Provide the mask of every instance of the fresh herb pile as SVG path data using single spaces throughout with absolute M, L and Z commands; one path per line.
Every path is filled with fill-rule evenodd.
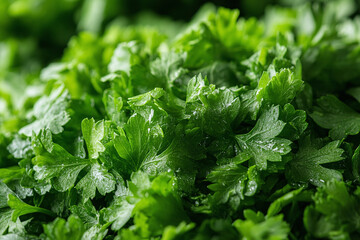
M 71 39 L 60 61 L 50 64 L 38 74 L 10 72 L 4 64 L 0 72 L 0 214 L 0 239 L 162 239 L 245 239 L 249 240 L 314 239 L 360 239 L 360 33 L 360 17 L 353 14 L 355 7 L 351 0 L 304 3 L 291 8 L 269 7 L 262 19 L 239 17 L 239 11 L 205 5 L 188 25 L 147 15 L 132 26 L 116 20 L 100 35 L 83 32 Z M 1 54 L 4 63 L 12 57 L 3 44 Z

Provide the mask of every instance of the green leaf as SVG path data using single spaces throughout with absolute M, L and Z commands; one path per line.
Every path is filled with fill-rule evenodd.
M 233 209 L 237 210 L 239 208 L 241 200 L 244 200 L 244 194 L 246 186 L 246 181 L 248 178 L 247 173 L 248 169 L 243 166 L 229 163 L 231 164 L 222 165 L 217 167 L 213 170 L 207 175 L 207 179 L 213 183 L 208 186 L 209 189 L 215 192 L 213 196 L 214 202 L 217 204 L 223 204 L 228 202 Z
M 98 212 L 90 201 L 86 201 L 84 204 L 80 205 L 74 205 L 70 207 L 71 213 L 79 217 L 82 221 L 87 229 L 94 225 L 98 224 L 99 220 L 99 214 Z
M 36 154 L 37 152 L 38 154 L 37 148 L 42 149 L 40 150 L 41 152 L 43 147 L 47 152 L 52 152 L 53 148 L 53 144 L 52 135 L 50 130 L 42 129 L 44 130 L 41 130 L 37 137 L 34 134 L 32 137 L 32 143 Z
M 186 101 L 187 103 L 197 101 L 202 93 L 209 90 L 208 84 L 209 85 L 207 78 L 203 78 L 201 74 L 200 74 L 196 76 L 195 76 L 189 81 L 187 89 Z
M 259 90 L 257 94 L 257 98 L 260 102 L 263 99 L 271 104 L 280 105 L 284 105 L 292 101 L 298 92 L 302 90 L 303 85 L 303 81 L 297 78 L 294 73 L 293 73 L 288 69 L 283 69 L 278 73 L 274 76 L 270 78 L 267 72 L 264 73 L 261 78 L 258 86 Z
M 2 181 L 0 181 L 0 208 L 3 208 L 8 206 L 8 195 L 11 194 L 16 194 Z
M 238 135 L 237 134 L 235 138 L 241 150 L 246 153 L 250 155 L 254 160 L 259 169 L 267 169 L 267 161 L 278 162 L 282 160 L 281 156 L 286 154 L 290 152 L 291 148 L 290 147 L 291 141 L 281 138 L 277 137 L 281 132 L 286 124 L 277 118 L 279 118 L 279 106 L 275 107 L 272 107 L 261 115 L 253 129 L 249 133 L 245 134 Z
M 357 135 L 360 131 L 360 114 L 355 111 L 351 108 L 332 95 L 328 95 L 322 97 L 317 100 L 317 104 L 320 106 L 314 108 L 314 112 L 310 115 L 313 120 L 321 127 L 326 129 L 330 129 L 329 134 L 330 137 L 335 140 L 344 138 L 348 135 Z
M 15 181 L 21 179 L 25 172 L 25 169 L 23 168 L 17 167 L 19 166 L 13 166 L 15 167 L 1 168 L 0 171 L 0 181 L 2 181 L 4 183 L 8 183 L 12 181 Z M 0 206 L 1 208 L 1 203 Z
M 240 122 L 244 120 L 248 115 L 251 120 L 256 120 L 258 114 L 261 106 L 261 104 L 256 98 L 256 94 L 257 90 L 248 90 L 243 88 L 241 92 L 240 93 L 241 107 L 240 105 L 239 118 Z
M 151 124 L 160 124 L 162 125 L 167 122 L 167 119 L 169 114 L 165 111 L 162 100 L 168 96 L 165 96 L 166 92 L 160 88 L 154 88 L 154 89 L 146 93 L 132 97 L 128 99 L 128 103 L 137 115 L 139 114 Z
M 129 220 L 131 218 L 134 207 L 134 205 L 129 203 L 124 197 L 120 197 L 115 199 L 114 200 L 110 205 L 110 206 L 101 210 L 100 213 L 103 219 L 107 222 L 112 224 L 111 227 L 112 230 L 117 231 L 121 229 Z
M 230 220 L 229 219 L 217 218 L 208 218 L 202 222 L 199 228 L 194 231 L 194 239 L 205 239 L 218 238 L 226 240 L 236 239 L 240 239 L 240 237 L 238 233 L 232 225 Z M 192 236 L 191 232 L 189 236 Z
M 127 125 L 126 123 L 123 128 L 119 128 L 120 135 L 115 137 L 114 142 L 114 146 L 116 150 L 119 155 L 123 160 L 124 168 L 132 171 L 136 171 L 140 169 L 143 165 L 152 160 L 156 155 L 158 151 L 163 138 L 163 132 L 159 126 L 150 126 L 149 122 L 144 119 L 141 115 L 136 114 L 129 118 Z
M 93 164 L 89 172 L 80 180 L 76 186 L 76 188 L 80 190 L 82 194 L 83 203 L 84 202 L 86 202 L 89 198 L 92 199 L 95 197 L 96 189 L 98 190 L 101 195 L 104 195 L 111 192 L 115 190 L 115 183 L 116 185 L 115 179 L 113 175 L 107 171 L 107 169 L 100 165 L 96 163 L 94 164 Z
M 184 64 L 184 66 L 191 69 L 195 69 L 206 66 L 211 63 L 218 58 L 218 54 L 219 48 L 219 44 L 215 40 L 208 26 L 204 24 L 200 24 L 198 28 L 187 33 L 182 36 L 176 43 L 176 48 L 181 52 L 186 52 L 186 58 Z
M 139 200 L 135 199 L 136 200 L 132 199 L 131 203 L 126 199 L 131 195 L 129 189 L 125 185 L 124 181 L 123 181 L 120 176 L 120 180 L 118 177 L 117 189 L 115 193 L 114 198 L 108 207 L 100 210 L 100 219 L 103 219 L 107 224 L 111 224 L 111 230 L 117 231 L 121 229 L 129 220 L 131 218 L 133 209 L 135 205 L 134 204 Z M 134 173 L 131 177 L 134 182 Z M 146 185 L 148 184 L 143 182 L 145 187 L 149 187 Z
M 153 76 L 157 77 L 159 82 L 159 86 L 166 86 L 167 84 L 171 86 L 175 80 L 179 78 L 186 73 L 188 73 L 186 69 L 182 67 L 184 63 L 185 57 L 185 56 L 186 55 L 173 52 L 170 52 L 165 55 L 164 55 L 152 62 L 151 62 L 150 66 L 150 70 Z
M 20 136 L 16 136 L 12 142 L 11 143 L 7 148 L 10 153 L 16 158 L 20 159 L 24 158 L 29 157 L 33 154 L 31 146 L 31 142 L 28 138 L 24 139 L 23 140 Z
M 149 66 L 137 65 L 133 65 L 131 68 L 130 77 L 133 89 L 134 94 L 136 95 L 145 93 L 154 89 L 155 88 L 165 88 L 167 83 L 162 80 L 164 79 L 159 79 L 152 74 L 149 68 Z
M 293 183 L 310 183 L 316 186 L 320 186 L 324 185 L 324 183 L 333 179 L 342 180 L 342 175 L 339 171 L 332 169 L 327 168 L 322 166 L 322 164 L 337 162 L 343 159 L 342 155 L 344 151 L 339 147 L 340 143 L 339 141 L 335 141 L 331 142 L 320 148 L 317 148 L 315 143 L 310 141 L 310 137 L 306 137 L 300 144 L 300 148 L 293 158 L 288 164 L 286 168 L 286 175 L 289 181 Z
M 236 34 L 238 34 L 239 33 L 237 27 L 238 29 L 237 21 L 239 17 L 240 12 L 236 9 L 232 10 L 221 7 L 221 8 L 218 9 L 217 14 L 211 13 L 208 18 L 208 22 L 209 28 L 212 32 L 214 36 L 216 36 L 219 40 L 223 42 L 223 44 L 230 47 L 232 45 L 236 44 Z
M 0 236 L 2 236 L 11 224 L 12 222 L 12 218 L 13 210 L 11 209 L 0 209 Z
M 37 156 L 32 160 L 34 166 L 33 168 L 35 172 L 34 176 L 36 180 L 46 181 L 51 180 L 54 188 L 58 191 L 63 192 L 74 186 L 76 180 L 80 171 L 84 168 L 90 164 L 89 160 L 82 159 L 74 156 L 69 153 L 63 148 L 55 143 L 51 152 L 45 150 L 35 155 Z
M 54 217 L 55 215 L 56 214 L 51 211 L 43 208 L 37 207 L 35 207 L 25 203 L 19 199 L 19 198 L 12 194 L 9 194 L 7 203 L 10 208 L 14 210 L 11 217 L 12 221 L 16 221 L 17 218 L 24 215 L 32 213 L 43 213 L 50 216 Z
M 68 239 L 81 240 L 85 230 L 82 222 L 81 219 L 74 215 L 70 215 L 67 221 L 61 218 L 57 218 L 52 222 L 48 224 L 44 225 L 43 224 L 44 232 L 49 240 L 66 240 Z
M 189 220 L 187 215 L 183 207 L 179 196 L 176 191 L 176 184 L 175 179 L 168 174 L 163 174 L 156 177 L 151 183 L 151 188 L 143 191 L 144 196 L 141 200 L 137 202 L 133 211 L 135 225 L 140 231 L 142 236 L 145 237 L 156 236 L 162 233 L 165 227 L 171 225 L 176 226 L 184 221 L 188 222 Z
M 27 136 L 31 136 L 33 131 L 37 135 L 41 129 L 49 129 L 53 134 L 57 134 L 63 132 L 63 126 L 71 119 L 67 110 L 69 103 L 69 92 L 62 87 L 58 87 L 60 88 L 53 90 L 49 96 L 44 96 L 35 103 L 32 113 L 36 120 L 24 127 L 20 129 L 19 133 Z
M 104 137 L 104 121 L 99 121 L 95 123 L 95 121 L 93 118 L 89 120 L 89 119 L 85 118 L 87 119 L 83 119 L 81 123 L 81 127 L 84 139 L 87 145 L 87 149 L 89 154 L 89 158 L 93 159 L 97 159 L 99 155 L 99 153 L 104 152 L 105 148 L 101 141 Z
M 234 240 L 326 239 L 337 240 L 360 239 L 359 221 L 360 172 L 360 33 L 359 0 L 283 0 L 214 2 L 233 6 L 232 10 L 209 3 L 187 24 L 191 11 L 204 1 L 182 0 L 187 4 L 170 5 L 167 1 L 91 0 L 0 0 L 0 231 L 1 239 L 156 240 Z M 136 9 L 168 10 L 168 17 L 148 13 L 134 14 Z
M 200 74 L 194 77 L 189 81 L 188 86 L 185 111 L 190 119 L 190 128 L 199 127 L 206 133 L 212 136 L 220 136 L 223 134 L 231 132 L 231 124 L 235 119 L 239 112 L 240 106 L 240 101 L 231 90 L 222 88 L 223 89 L 215 89 L 213 84 L 209 86 L 206 77 L 204 80 Z
M 121 187 L 126 189 L 120 193 L 122 194 L 115 197 L 113 201 L 109 207 L 101 210 L 101 217 L 107 222 L 112 223 L 112 229 L 117 231 L 123 227 L 133 214 L 135 217 L 135 225 L 140 229 L 141 233 L 144 237 L 148 236 L 154 233 L 160 233 L 165 226 L 178 224 L 187 218 L 178 195 L 175 188 L 176 184 L 175 179 L 167 174 L 160 175 L 151 181 L 148 175 L 143 172 L 139 171 L 132 174 L 128 189 L 123 186 Z
M 108 229 L 105 229 L 109 226 L 105 225 L 103 226 L 99 224 L 96 225 L 94 225 L 84 232 L 83 236 L 82 237 L 83 240 L 88 239 L 93 239 L 100 240 L 105 239 L 106 235 L 107 237 Z
M 240 101 L 231 90 L 227 89 L 216 89 L 207 95 L 206 98 L 201 99 L 204 106 L 201 110 L 201 125 L 205 132 L 210 135 L 214 136 L 218 136 L 222 134 L 228 133 L 232 131 L 231 125 L 234 120 L 238 114 L 240 107 Z
M 267 216 L 269 217 L 274 216 L 280 212 L 285 206 L 295 201 L 297 196 L 301 194 L 303 192 L 303 188 L 300 188 L 289 192 L 278 198 L 270 204 L 270 205 L 267 212 Z
M 101 29 L 101 25 L 104 19 L 106 5 L 107 4 L 101 1 L 92 0 L 88 1 L 87 1 L 83 4 L 79 18 L 78 26 L 81 31 L 86 31 L 94 33 L 98 33 Z
M 126 72 L 128 75 L 130 72 L 131 66 L 139 61 L 138 56 L 135 54 L 139 52 L 139 45 L 135 41 L 131 41 L 131 42 L 120 43 L 115 50 L 108 67 L 109 72 L 113 72 L 122 71 Z
M 286 104 L 284 107 L 283 111 L 280 112 L 280 117 L 279 117 L 282 121 L 286 123 L 286 124 L 279 136 L 293 141 L 299 139 L 304 132 L 307 128 L 308 127 L 308 123 L 306 121 L 306 112 L 302 110 L 295 110 L 294 106 L 290 104 Z
M 173 171 L 177 178 L 179 187 L 182 191 L 191 192 L 193 188 L 197 171 L 196 166 L 195 160 L 199 160 L 205 158 L 203 146 L 202 148 L 201 143 L 201 137 L 196 132 L 194 133 L 189 132 L 188 134 L 184 134 L 184 127 L 179 125 L 175 131 L 175 137 L 170 144 L 164 151 L 159 154 L 150 162 L 145 163 L 143 166 L 144 170 L 150 174 L 157 174 L 171 170 Z
M 314 205 L 309 206 L 305 209 L 304 218 L 304 224 L 307 231 L 317 238 L 333 238 L 352 239 L 348 233 L 357 232 L 360 226 L 359 218 L 360 220 L 360 198 L 357 196 L 350 193 L 344 182 L 340 182 L 333 180 L 328 182 L 318 189 L 318 190 L 313 198 L 314 202 Z
M 195 223 L 186 224 L 185 222 L 181 222 L 178 226 L 167 226 L 164 230 L 161 240 L 172 240 L 183 239 L 184 235 L 195 227 Z
M 236 65 L 233 63 L 222 62 L 216 61 L 210 65 L 200 69 L 198 72 L 207 77 L 209 81 L 210 84 L 214 84 L 218 87 L 231 87 L 238 84 L 239 82 L 238 76 L 236 75 L 237 71 Z
M 244 213 L 246 220 L 236 220 L 233 224 L 236 229 L 243 235 L 243 240 L 247 239 L 256 240 L 270 240 L 274 239 L 279 240 L 284 240 L 288 239 L 288 235 L 290 231 L 290 229 L 287 223 L 283 221 L 283 216 L 279 215 L 265 218 L 261 212 L 256 213 L 251 210 L 245 210 Z
M 103 97 L 103 101 L 106 112 L 111 121 L 115 123 L 116 125 L 120 125 L 126 117 L 124 116 L 124 112 L 122 111 L 123 105 L 123 101 L 121 97 L 117 95 L 114 91 L 107 89 L 108 90 L 104 91 Z

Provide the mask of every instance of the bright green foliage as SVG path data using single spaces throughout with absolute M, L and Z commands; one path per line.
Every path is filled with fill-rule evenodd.
M 150 123 L 143 118 L 143 117 L 139 115 L 135 115 L 130 117 L 128 123 L 124 125 L 124 127 L 119 129 L 120 135 L 115 137 L 114 142 L 114 146 L 117 152 L 122 159 L 122 163 L 125 169 L 129 169 L 131 171 L 136 171 L 147 166 L 153 159 L 156 155 L 159 149 L 163 136 L 163 132 L 159 126 L 150 126 Z
M 303 83 L 301 79 L 297 79 L 293 72 L 288 69 L 284 69 L 286 70 L 282 70 L 270 79 L 269 74 L 266 72 L 263 74 L 259 82 L 258 86 L 260 90 L 257 94 L 257 100 L 263 100 L 272 104 L 283 105 L 292 101 L 292 100 L 296 95 L 302 88 Z
M 319 107 L 315 108 L 315 111 L 310 115 L 318 125 L 329 130 L 330 128 L 329 135 L 332 139 L 340 139 L 344 138 L 348 135 L 357 135 L 360 131 L 360 114 L 349 107 L 334 96 L 329 95 L 319 98 L 317 101 Z
M 206 4 L 188 24 L 144 12 L 127 20 L 126 15 L 145 5 L 156 4 L 150 1 L 78 0 L 71 1 L 1 0 L 0 8 L 0 239 L 92 239 L 213 240 L 360 239 L 360 149 L 359 145 L 360 121 L 360 56 L 359 5 L 352 0 L 312 1 L 272 1 L 265 11 L 260 1 L 241 0 L 241 9 L 229 9 Z M 176 16 L 186 18 L 195 8 L 187 7 L 202 1 L 186 1 L 186 12 L 177 12 Z M 159 12 L 171 12 L 170 4 L 155 3 L 166 8 Z M 256 9 L 258 17 L 250 16 Z
M 233 223 L 234 227 L 244 236 L 240 239 L 246 240 L 244 239 L 259 240 L 265 239 L 270 240 L 277 240 L 288 239 L 289 226 L 283 220 L 283 216 L 281 215 L 269 217 L 264 217 L 264 215 L 260 212 L 255 213 L 254 211 L 250 210 L 245 210 L 244 215 L 246 220 L 238 220 Z
M 339 161 L 343 159 L 342 155 L 344 151 L 339 146 L 339 141 L 335 141 L 331 142 L 320 148 L 318 148 L 317 144 L 311 142 L 309 137 L 306 137 L 300 146 L 299 150 L 293 158 L 288 164 L 287 172 L 286 173 L 290 181 L 294 183 L 310 183 L 316 186 L 322 186 L 326 182 L 332 179 L 336 179 L 341 180 L 342 176 L 340 172 L 336 170 L 327 168 L 321 165 L 325 164 Z
M 189 116 L 191 125 L 199 126 L 203 131 L 212 136 L 220 136 L 229 132 L 231 132 L 231 124 L 238 114 L 240 106 L 240 101 L 230 89 L 215 89 L 215 85 L 208 85 L 206 77 L 204 80 L 200 74 L 189 81 L 186 99 L 186 112 Z
M 134 208 L 134 204 L 130 204 L 125 198 L 123 195 L 122 197 L 118 197 L 114 199 L 110 206 L 104 209 L 102 209 L 101 214 L 105 221 L 111 223 L 111 229 L 116 231 L 122 228 L 129 220 L 131 218 L 132 212 Z
M 8 206 L 8 202 L 7 204 L 8 199 L 8 195 L 10 194 L 14 194 L 13 192 L 5 183 L 1 182 L 0 183 L 0 188 L 1 192 L 0 199 L 0 207 L 3 208 Z
M 19 217 L 26 214 L 33 213 L 42 213 L 47 214 L 51 216 L 54 216 L 54 213 L 46 209 L 44 209 L 37 207 L 32 206 L 27 204 L 22 201 L 17 197 L 12 194 L 9 194 L 8 197 L 8 201 L 7 203 L 10 208 L 13 209 L 12 218 L 11 216 L 12 221 L 14 221 Z
M 137 54 L 139 47 L 136 43 L 137 42 L 129 42 L 127 43 L 122 43 L 118 45 L 114 52 L 108 67 L 109 72 L 114 72 L 123 71 L 128 74 L 130 73 L 131 64 L 132 65 L 139 61 L 139 56 L 138 58 Z
M 48 239 L 55 240 L 65 240 L 70 238 L 73 239 L 77 240 L 81 240 L 84 232 L 84 227 L 82 222 L 81 219 L 71 214 L 67 221 L 61 218 L 59 218 L 55 219 L 52 223 L 45 225 L 44 226 L 44 231 Z
M 314 236 L 319 238 L 344 239 L 353 239 L 358 237 L 360 233 L 359 230 L 359 225 L 360 215 L 359 208 L 360 200 L 358 192 L 359 188 L 353 193 L 350 193 L 344 182 L 330 181 L 320 188 L 314 196 L 314 205 L 308 206 L 305 211 L 304 216 L 304 223 L 307 230 Z
M 16 158 L 20 159 L 22 158 L 26 158 L 27 156 L 31 156 L 32 153 L 31 142 L 29 139 L 22 139 L 18 136 L 17 136 L 8 147 L 8 151 Z
M 277 137 L 281 132 L 286 124 L 277 118 L 279 118 L 279 107 L 272 107 L 262 114 L 259 118 L 255 126 L 250 132 L 246 134 L 238 135 L 235 137 L 238 144 L 242 151 L 248 154 L 252 157 L 256 164 L 259 168 L 265 170 L 267 167 L 267 161 L 278 162 L 282 160 L 281 156 L 286 154 L 290 152 L 291 148 L 290 147 L 291 141 L 281 138 Z
M 207 177 L 209 181 L 215 182 L 207 187 L 215 192 L 214 197 L 214 201 L 220 204 L 225 203 L 229 201 L 232 207 L 236 209 L 240 206 L 240 202 L 244 199 L 245 183 L 247 179 L 247 168 L 233 164 L 224 165 L 220 166 L 212 171 Z
M 1 210 L 0 215 L 0 234 L 4 234 L 5 232 L 8 228 L 13 222 L 11 221 L 13 210 L 9 209 L 5 209 L 7 210 Z
M 90 201 L 86 201 L 84 204 L 74 205 L 70 208 L 72 214 L 77 215 L 83 222 L 85 226 L 90 228 L 90 227 L 95 225 L 98 224 L 99 220 L 99 215 L 97 211 Z
M 36 155 L 36 156 L 33 160 L 35 175 L 34 173 L 34 178 L 41 181 L 47 181 L 52 180 L 53 187 L 59 191 L 64 191 L 74 186 L 77 177 L 80 171 L 84 168 L 89 165 L 89 161 L 73 156 L 60 146 L 55 143 L 51 152 L 45 150 L 41 153 Z
M 186 224 L 184 221 L 177 226 L 176 227 L 172 226 L 167 226 L 164 230 L 164 231 L 163 235 L 161 239 L 164 240 L 173 240 L 182 239 L 187 232 L 188 232 L 196 226 L 192 223 L 190 224 Z
M 98 190 L 101 195 L 104 195 L 115 190 L 115 180 L 113 175 L 107 172 L 107 169 L 98 164 L 93 164 L 89 172 L 80 180 L 76 186 L 77 189 L 81 190 L 84 201 L 85 201 L 89 198 L 92 198 L 91 199 L 95 197 L 96 189 Z
M 188 72 L 185 68 L 183 68 L 184 61 L 185 55 L 172 52 L 167 53 L 169 54 L 163 55 L 162 54 L 161 58 L 158 58 L 150 64 L 150 71 L 152 75 L 156 78 L 157 84 L 159 86 L 165 87 L 169 87 L 173 85 L 175 81 L 176 80 L 183 75 Z
M 184 210 L 179 197 L 173 190 L 174 180 L 168 176 L 164 175 L 160 175 L 153 180 L 151 184 L 151 188 L 140 193 L 145 195 L 140 201 L 136 203 L 133 213 L 135 214 L 134 219 L 135 226 L 138 226 L 140 234 L 145 237 L 155 236 L 162 233 L 164 227 L 171 225 L 176 226 L 184 221 L 188 221 L 188 218 Z M 136 184 L 141 184 L 140 182 Z
M 37 119 L 30 124 L 20 129 L 19 133 L 31 136 L 34 131 L 37 135 L 41 129 L 49 129 L 52 133 L 57 134 L 63 131 L 63 127 L 70 119 L 68 112 L 66 110 L 68 106 L 68 92 L 62 88 L 58 88 L 58 89 L 52 92 L 50 96 L 47 97 L 45 96 L 38 100 L 34 106 L 33 111 L 33 115 Z
M 223 219 L 209 218 L 202 222 L 202 223 L 197 232 L 192 234 L 188 234 L 186 238 L 200 239 L 198 240 L 213 238 L 211 237 L 218 238 L 219 238 L 227 240 L 235 239 L 239 238 L 239 234 L 237 232 L 234 228 L 229 220 Z
M 86 141 L 89 157 L 90 158 L 95 159 L 99 157 L 99 152 L 104 152 L 105 148 L 100 141 L 104 138 L 104 123 L 103 121 L 95 123 L 95 119 L 84 119 L 81 124 L 82 131 L 84 140 Z
M 280 118 L 283 122 L 287 123 L 286 124 L 282 131 L 280 135 L 281 136 L 288 139 L 293 141 L 299 139 L 307 128 L 308 127 L 308 123 L 306 121 L 306 112 L 302 110 L 295 110 L 294 106 L 290 104 L 286 104 L 284 107 L 283 111 L 280 112 Z

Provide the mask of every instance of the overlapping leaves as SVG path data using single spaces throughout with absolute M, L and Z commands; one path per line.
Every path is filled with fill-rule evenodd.
M 0 145 L 0 163 L 8 168 L 0 169 L 0 234 L 16 239 L 38 237 L 52 239 L 211 239 L 295 239 L 310 238 L 355 239 L 359 238 L 359 151 L 359 109 L 358 72 L 359 55 L 356 21 L 349 18 L 351 1 L 334 1 L 328 4 L 308 3 L 297 8 L 270 8 L 263 20 L 239 18 L 239 10 L 205 8 L 189 28 L 174 38 L 143 26 L 125 27 L 116 22 L 100 37 L 85 32 L 71 40 L 62 60 L 44 69 L 39 80 L 26 80 L 20 90 L 0 91 Z M 337 30 L 346 25 L 349 33 Z M 180 26 L 168 21 L 169 26 Z M 19 101 L 14 98 L 23 94 Z

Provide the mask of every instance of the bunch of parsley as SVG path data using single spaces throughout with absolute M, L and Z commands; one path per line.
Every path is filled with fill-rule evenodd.
M 239 11 L 205 5 L 189 24 L 148 18 L 135 25 L 125 25 L 121 22 L 113 22 L 101 36 L 84 32 L 72 38 L 61 60 L 43 69 L 39 75 L 19 75 L 0 72 L 4 79 L 0 83 L 0 239 L 159 239 L 164 240 L 187 239 L 246 239 L 250 240 L 313 239 L 360 239 L 360 233 L 360 103 L 360 18 L 352 15 L 355 4 L 350 0 L 336 0 L 328 3 L 320 2 L 300 4 L 293 8 L 271 7 L 261 19 L 239 17 Z

